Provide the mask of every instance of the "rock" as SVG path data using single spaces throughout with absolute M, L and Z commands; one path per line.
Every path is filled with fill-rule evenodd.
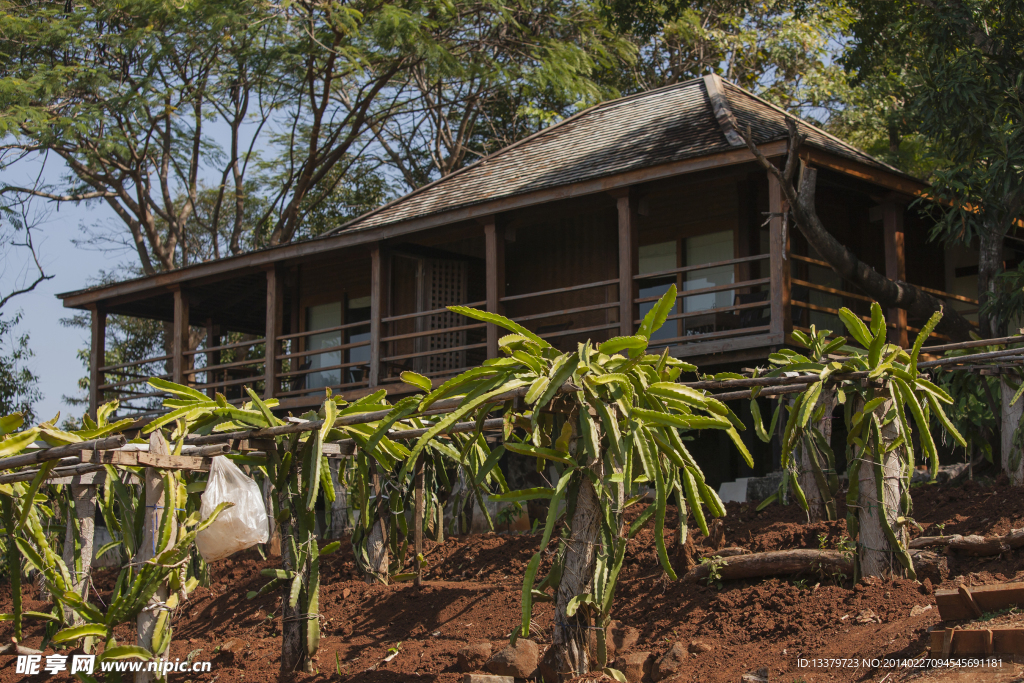
M 928 611 L 932 609 L 932 605 L 928 605 L 924 606 L 920 605 L 916 605 L 912 608 L 910 616 L 915 617 Z
M 767 668 L 762 668 L 753 673 L 744 674 L 741 678 L 741 683 L 768 683 L 769 681 Z
M 609 661 L 615 653 L 622 652 L 629 649 L 637 643 L 641 633 L 635 628 L 625 625 L 618 621 L 611 621 L 606 630 L 606 641 L 608 652 Z
M 548 647 L 543 658 L 538 666 L 537 675 L 537 679 L 543 683 L 560 683 L 560 679 L 557 673 L 556 660 L 556 651 L 554 645 Z
M 500 675 L 474 674 L 468 673 L 464 675 L 463 683 L 515 683 L 514 677 Z
M 654 681 L 659 681 L 667 678 L 680 672 L 687 659 L 687 652 L 682 643 L 676 642 L 669 650 L 669 651 L 656 662 L 652 670 L 652 677 Z
M 650 652 L 636 652 L 624 655 L 615 662 L 617 669 L 621 671 L 626 676 L 628 683 L 640 683 L 651 675 L 653 660 Z
M 231 638 L 223 643 L 220 648 L 222 652 L 230 652 L 240 648 L 242 644 L 237 639 Z
M 695 640 L 690 642 L 688 647 L 688 651 L 693 654 L 703 654 L 712 651 L 713 647 L 707 643 L 699 640 Z
M 516 644 L 507 646 L 497 653 L 490 657 L 486 664 L 486 668 L 493 673 L 502 676 L 510 676 L 518 678 L 531 678 L 538 667 L 539 659 L 539 651 L 536 643 L 530 640 L 521 638 L 516 641 Z
M 490 642 L 482 642 L 469 645 L 459 650 L 457 654 L 457 663 L 460 670 L 466 672 L 482 670 L 493 652 Z
M 343 589 L 342 594 L 343 599 L 347 599 L 350 595 L 352 591 L 348 588 L 344 588 L 346 589 Z

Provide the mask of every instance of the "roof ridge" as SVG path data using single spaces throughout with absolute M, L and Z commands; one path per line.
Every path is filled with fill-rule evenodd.
M 738 124 L 730 107 L 720 76 L 712 72 L 702 77 L 712 107 L 713 113 L 726 139 L 730 145 L 738 147 L 747 145 L 738 131 Z
M 795 120 L 798 125 L 806 126 L 834 142 L 867 158 L 893 172 L 915 179 L 920 180 L 914 176 L 875 157 L 863 150 L 794 114 L 729 81 L 723 81 L 726 85 L 738 91 L 743 95 L 782 114 L 785 118 Z
M 441 183 L 452 179 L 498 157 L 586 115 L 591 114 L 601 109 L 613 108 L 619 104 L 673 89 L 681 89 L 685 86 L 691 87 L 701 81 L 700 77 L 601 102 L 578 112 L 552 125 L 542 129 L 505 147 L 499 149 L 462 168 L 398 197 L 335 228 L 317 237 L 318 239 L 337 234 L 360 222 L 426 191 Z

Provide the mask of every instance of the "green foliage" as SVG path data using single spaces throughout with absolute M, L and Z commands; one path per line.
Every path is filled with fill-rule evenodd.
M 15 329 L 21 318 L 21 312 L 6 320 L 0 315 L 0 414 L 21 413 L 28 422 L 34 421 L 35 417 L 33 405 L 43 398 L 38 388 L 38 378 L 26 364 L 34 355 L 30 347 L 28 334 L 16 335 Z

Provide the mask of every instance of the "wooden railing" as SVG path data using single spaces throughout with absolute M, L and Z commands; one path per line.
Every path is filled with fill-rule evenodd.
M 364 353 L 365 359 L 351 360 L 353 353 L 363 349 L 369 350 L 370 339 L 352 342 L 340 343 L 329 347 L 308 349 L 311 336 L 339 333 L 339 340 L 354 334 L 369 334 L 371 321 L 360 321 L 332 327 L 289 334 L 280 336 L 281 348 L 274 360 L 280 365 L 277 374 L 279 383 L 275 390 L 274 396 L 281 398 L 322 393 L 325 387 L 335 392 L 368 387 L 370 363 L 369 353 Z M 323 377 L 316 378 L 314 387 L 313 377 L 319 373 L 329 375 L 326 384 Z
M 669 327 L 675 322 L 677 332 L 672 336 L 656 338 L 652 343 L 652 347 L 766 333 L 771 330 L 771 277 L 752 278 L 719 285 L 685 290 L 686 282 L 682 280 L 684 275 L 698 271 L 770 260 L 770 254 L 760 254 L 703 264 L 676 268 L 634 276 L 638 282 L 662 280 L 676 275 L 678 292 L 676 311 L 668 316 L 664 326 Z M 732 304 L 684 312 L 686 299 L 719 292 L 735 292 Z M 660 295 L 634 298 L 634 303 L 638 306 L 659 300 Z M 640 325 L 641 319 L 634 320 L 634 325 Z
M 262 384 L 265 374 L 265 338 L 254 338 L 203 348 L 187 350 L 183 352 L 186 368 L 183 373 L 185 383 L 212 397 L 219 392 L 230 400 L 249 400 L 243 388 L 246 384 L 262 394 Z
M 564 308 L 555 308 L 537 313 L 518 315 L 512 315 L 511 319 L 523 325 L 545 339 L 558 339 L 568 336 L 584 334 L 594 337 L 594 333 L 605 332 L 619 328 L 619 321 L 607 321 L 608 315 L 603 316 L 606 320 L 602 322 L 594 319 L 602 317 L 599 312 L 615 310 L 619 305 L 617 294 L 613 299 L 587 305 Z M 612 279 L 502 297 L 499 301 L 508 309 L 517 307 L 522 302 L 538 300 L 604 287 L 609 288 L 618 286 L 619 279 Z M 596 341 L 601 341 L 601 335 L 597 335 Z
M 381 319 L 382 330 L 380 356 L 382 384 L 399 382 L 402 371 L 413 371 L 432 379 L 454 375 L 479 364 L 486 356 L 485 323 L 473 322 L 444 308 L 389 316 Z M 486 302 L 479 301 L 461 304 L 473 308 L 482 308 Z
M 154 390 L 147 382 L 150 377 L 157 377 L 170 380 L 171 376 L 167 371 L 168 362 L 172 360 L 171 355 L 161 355 L 125 363 L 101 366 L 97 371 L 100 379 L 99 391 L 104 401 L 116 400 L 120 402 L 120 414 L 134 417 L 146 415 L 160 410 L 160 401 L 165 397 L 165 393 Z

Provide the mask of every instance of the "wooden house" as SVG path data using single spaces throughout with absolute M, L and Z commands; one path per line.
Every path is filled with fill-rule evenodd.
M 869 299 L 843 281 L 787 222 L 777 182 L 757 165 L 736 131 L 750 128 L 762 152 L 780 161 L 787 151 L 786 113 L 732 84 L 711 76 L 597 105 L 312 240 L 203 263 L 153 276 L 62 294 L 65 307 L 92 311 L 91 406 L 120 397 L 125 415 L 151 413 L 160 398 L 143 380 L 154 373 L 236 401 L 247 384 L 294 413 L 321 403 L 325 387 L 354 398 L 385 386 L 392 394 L 407 391 L 398 376 L 411 369 L 438 382 L 497 353 L 500 330 L 450 313 L 446 306 L 460 304 L 503 313 L 566 350 L 582 340 L 632 334 L 648 307 L 674 282 L 679 292 L 676 308 L 653 342 L 709 371 L 756 363 L 787 342 L 791 330 L 812 325 L 841 331 L 835 312 L 844 305 L 866 315 Z M 908 206 L 926 185 L 803 121 L 799 125 L 808 138 L 800 153 L 806 163 L 820 169 L 817 202 L 822 221 L 833 234 L 876 270 L 915 283 L 970 314 L 977 257 L 965 249 L 952 254 L 927 239 L 929 224 Z M 121 365 L 105 365 L 105 319 L 113 314 L 162 320 L 171 332 L 166 354 Z M 904 342 L 922 322 L 890 315 L 892 339 Z

